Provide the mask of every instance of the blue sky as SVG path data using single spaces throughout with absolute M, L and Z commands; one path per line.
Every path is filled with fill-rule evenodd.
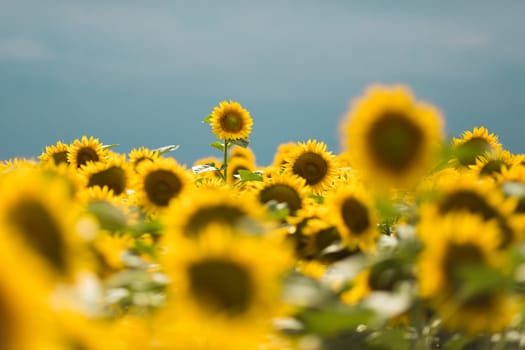
M 525 21 L 525 1 L 464 1 L 460 2 L 414 1 L 256 1 L 78 1 L 0 0 L 0 160 L 16 156 L 37 156 L 45 146 L 60 140 L 68 142 L 83 135 L 94 135 L 107 144 L 118 143 L 118 152 L 128 152 L 132 147 L 144 146 L 153 148 L 175 143 L 182 146 L 171 155 L 187 165 L 199 158 L 219 154 L 208 146 L 214 139 L 208 126 L 200 122 L 223 99 L 239 100 L 251 113 L 255 123 L 251 143 L 260 164 L 269 164 L 279 143 L 316 138 L 326 142 L 333 152 L 340 151 L 338 126 L 351 99 L 360 95 L 370 83 L 404 83 L 410 85 L 418 98 L 432 102 L 443 111 L 448 136 L 454 136 L 477 125 L 484 125 L 497 134 L 505 147 L 516 153 L 525 153 L 521 127 L 525 105 Z

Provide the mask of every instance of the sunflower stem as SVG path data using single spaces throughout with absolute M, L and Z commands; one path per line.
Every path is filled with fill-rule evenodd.
M 223 168 L 223 178 L 225 182 L 226 184 L 228 180 L 227 176 L 228 160 L 228 152 L 229 140 L 224 140 L 224 149 Z

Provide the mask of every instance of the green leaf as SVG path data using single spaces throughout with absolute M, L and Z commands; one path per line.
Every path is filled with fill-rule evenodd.
M 207 163 L 205 164 L 197 165 L 192 167 L 192 170 L 194 174 L 198 174 L 211 171 L 218 171 L 219 169 L 215 167 L 215 163 Z
M 117 231 L 124 230 L 127 226 L 127 219 L 123 212 L 119 209 L 106 201 L 91 201 L 87 207 L 88 212 L 96 216 L 100 224 L 101 228 L 111 231 Z
M 355 307 L 351 308 L 345 307 L 337 307 L 337 308 L 317 310 L 307 310 L 297 316 L 304 326 L 304 330 L 308 333 L 312 333 L 327 336 L 334 335 L 342 331 L 354 330 L 358 325 L 375 325 L 378 321 L 377 316 L 372 310 L 361 307 Z
M 246 181 L 263 181 L 263 178 L 260 173 L 254 172 L 247 170 L 243 169 L 239 169 L 238 172 L 241 181 L 245 182 Z
M 313 199 L 319 204 L 323 204 L 324 202 L 324 197 L 322 195 L 310 194 L 309 193 L 308 197 Z
M 235 140 L 231 140 L 230 143 L 233 144 L 237 145 L 244 148 L 248 147 L 249 143 L 249 140 L 247 139 L 239 139 Z
M 212 115 L 211 114 L 209 115 L 203 119 L 202 123 L 206 123 L 207 124 L 211 123 L 212 119 Z
M 462 350 L 466 344 L 467 345 L 472 339 L 473 338 L 458 334 L 456 334 L 448 340 L 444 345 L 443 349 L 446 350 Z
M 216 141 L 212 143 L 211 142 L 210 146 L 219 150 L 223 152 L 224 152 L 225 148 L 225 145 L 219 141 Z
M 177 149 L 181 146 L 177 145 L 170 145 L 162 147 L 152 150 L 159 153 L 159 155 L 162 155 L 172 151 L 178 150 Z
M 161 236 L 164 228 L 164 227 L 160 222 L 156 221 L 143 221 L 128 227 L 128 231 L 136 237 L 138 237 L 144 234 L 148 233 L 155 236 Z
M 278 202 L 274 200 L 270 200 L 265 204 L 268 210 L 269 214 L 269 219 L 278 220 L 283 220 L 287 217 L 288 217 L 290 211 L 286 203 Z
M 408 350 L 412 347 L 409 340 L 406 336 L 406 331 L 402 329 L 385 329 L 371 334 L 368 336 L 366 342 L 368 346 L 375 348 L 397 350 Z
M 119 146 L 119 144 L 110 144 L 108 145 L 103 145 L 102 148 L 105 149 L 109 149 Z

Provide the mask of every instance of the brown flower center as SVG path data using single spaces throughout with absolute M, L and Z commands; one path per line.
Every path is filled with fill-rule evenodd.
M 144 184 L 144 189 L 149 200 L 151 202 L 155 205 L 161 207 L 165 207 L 169 205 L 170 200 L 176 197 L 181 192 L 183 185 L 178 176 L 172 172 L 167 170 L 157 170 L 151 172 L 145 177 Z
M 463 285 L 464 277 L 460 274 L 465 273 L 465 268 L 476 266 L 484 263 L 485 259 L 483 253 L 479 247 L 470 243 L 465 243 L 461 244 L 457 243 L 451 243 L 447 248 L 443 262 L 443 269 L 448 290 L 452 293 L 456 293 L 460 291 Z
M 13 225 L 29 247 L 33 249 L 38 254 L 47 260 L 50 265 L 57 270 L 62 273 L 67 270 L 66 254 L 66 245 L 63 239 L 63 235 L 58 224 L 53 217 L 43 205 L 37 201 L 30 199 L 26 199 L 19 202 L 10 209 L 8 217 L 11 225 Z
M 87 147 L 83 147 L 78 150 L 77 155 L 77 167 L 80 167 L 90 161 L 95 161 L 93 162 L 99 161 L 99 157 L 97 153 L 93 148 Z
M 311 186 L 315 185 L 321 182 L 326 176 L 328 172 L 328 163 L 321 155 L 314 152 L 305 152 L 298 157 L 295 162 L 293 166 L 293 173 L 305 179 L 307 184 Z
M 125 171 L 120 167 L 114 166 L 105 170 L 98 172 L 94 174 L 89 177 L 88 187 L 98 186 L 102 187 L 107 186 L 111 190 L 113 190 L 114 194 L 117 195 L 123 193 L 126 187 L 126 176 Z
M 54 161 L 57 165 L 62 163 L 69 164 L 67 157 L 67 151 L 60 151 L 62 152 L 57 152 L 52 155 L 52 157 Z
M 237 114 L 232 113 L 228 113 L 222 117 L 220 121 L 222 129 L 227 132 L 229 132 L 233 133 L 241 131 L 243 127 L 243 120 L 241 116 Z
M 210 224 L 216 223 L 225 224 L 232 227 L 240 223 L 240 221 L 246 217 L 244 211 L 240 208 L 235 206 L 231 206 L 227 204 L 219 204 L 217 205 L 207 206 L 200 208 L 190 216 L 184 229 L 185 234 L 190 237 L 195 237 L 205 228 Z
M 372 151 L 370 155 L 375 163 L 391 172 L 398 173 L 403 173 L 412 167 L 414 163 L 420 156 L 423 149 L 424 136 L 421 129 L 404 115 L 398 112 L 387 112 L 370 127 L 367 137 L 368 148 Z
M 491 147 L 487 140 L 483 138 L 479 137 L 474 137 L 460 145 L 456 149 L 456 155 L 458 160 L 462 165 L 466 166 L 476 164 L 476 159 L 480 156 L 489 151 L 490 151 Z
M 367 207 L 355 198 L 350 197 L 345 199 L 341 207 L 341 214 L 344 222 L 352 234 L 359 235 L 365 232 L 370 226 L 370 222 L 369 213 Z
M 259 201 L 264 204 L 270 201 L 274 200 L 280 203 L 286 203 L 290 214 L 291 215 L 295 214 L 296 211 L 301 208 L 302 204 L 301 198 L 297 191 L 293 188 L 285 184 L 272 184 L 265 187 L 259 192 Z
M 492 176 L 501 173 L 502 169 L 503 166 L 507 165 L 506 163 L 501 160 L 495 159 L 493 160 L 489 160 L 482 168 L 480 172 L 481 175 L 485 175 Z
M 224 312 L 231 316 L 236 316 L 245 312 L 248 310 L 253 299 L 255 290 L 250 274 L 246 271 L 244 267 L 233 262 L 212 258 L 194 263 L 189 268 L 189 272 L 190 291 L 197 301 L 213 311 Z

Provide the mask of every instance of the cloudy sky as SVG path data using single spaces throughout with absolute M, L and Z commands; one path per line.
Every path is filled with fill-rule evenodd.
M 207 145 L 215 140 L 208 126 L 200 122 L 223 99 L 237 100 L 251 112 L 255 124 L 251 142 L 260 164 L 269 164 L 279 143 L 314 138 L 325 141 L 334 152 L 340 151 L 338 126 L 350 100 L 361 94 L 369 83 L 405 83 L 412 87 L 417 97 L 435 103 L 445 115 L 448 136 L 454 136 L 477 125 L 484 125 L 499 136 L 504 146 L 514 152 L 525 152 L 522 134 L 525 82 L 525 2 L 521 1 L 377 1 L 319 1 L 307 0 L 285 1 L 82 1 L 0 0 L 0 160 L 16 156 L 37 156 L 45 146 L 60 140 L 68 142 L 83 135 L 94 135 L 106 144 L 120 144 L 116 151 L 127 152 L 133 147 L 144 146 L 154 148 L 170 144 L 181 145 L 172 155 L 187 165 L 201 157 L 218 154 Z

